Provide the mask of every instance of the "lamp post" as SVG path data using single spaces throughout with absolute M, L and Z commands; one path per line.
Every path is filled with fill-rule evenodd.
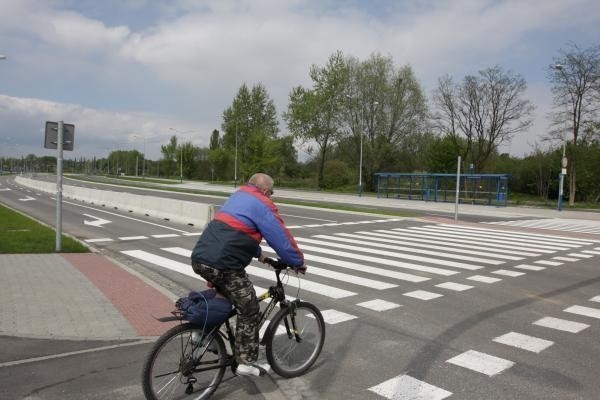
M 143 140 L 143 151 L 142 170 L 142 174 L 143 180 L 145 177 L 145 161 L 146 143 L 145 136 L 144 136 L 140 134 L 134 134 L 133 137 L 136 138 L 142 138 Z M 137 166 L 136 168 L 136 176 L 137 174 Z
M 566 171 L 568 161 L 566 157 L 566 139 L 563 139 L 563 150 L 561 162 L 561 171 L 559 175 L 559 190 L 557 204 L 557 210 L 562 211 L 563 196 L 564 180 L 564 175 L 566 175 L 567 169 Z M 554 64 L 556 65 L 551 65 L 551 68 L 561 72 L 564 76 L 564 69 L 563 65 L 559 64 Z M 566 117 L 567 117 L 567 113 L 565 113 L 565 118 L 564 127 L 565 133 L 567 128 Z M 565 108 L 567 107 L 565 102 Z M 567 112 L 569 111 L 566 109 Z
M 182 179 L 183 173 L 182 174 L 183 168 L 183 145 L 180 145 L 180 183 L 182 183 Z M 180 131 L 174 128 L 170 127 L 169 129 L 173 131 L 182 135 L 184 135 L 190 133 L 195 132 L 194 130 L 182 131 Z
M 4 55 L 0 55 L 0 60 L 5 60 L 7 57 Z
M 362 175 L 363 155 L 363 138 L 364 134 L 361 130 L 360 137 L 360 149 L 359 170 L 359 184 L 358 182 L 359 190 L 359 196 L 362 196 L 363 189 L 362 182 Z M 372 102 L 373 106 L 376 106 L 380 103 L 377 101 Z

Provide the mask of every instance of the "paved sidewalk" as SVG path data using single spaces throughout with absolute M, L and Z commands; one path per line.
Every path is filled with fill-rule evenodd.
M 161 335 L 169 325 L 158 322 L 152 316 L 166 316 L 173 308 L 174 296 L 160 290 L 143 278 L 99 254 L 87 253 L 83 254 L 20 254 L 0 255 L 0 335 L 47 339 L 96 340 L 131 339 Z

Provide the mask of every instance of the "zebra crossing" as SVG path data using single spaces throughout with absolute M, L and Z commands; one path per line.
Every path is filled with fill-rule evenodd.
M 585 249 L 595 241 L 553 235 L 500 231 L 485 227 L 450 225 L 445 223 L 397 228 L 366 230 L 295 237 L 304 254 L 309 273 L 306 278 L 290 278 L 287 282 L 288 287 L 296 289 L 305 296 L 319 296 L 335 300 L 343 300 L 368 310 L 383 312 L 405 306 L 385 298 L 385 293 L 401 291 L 402 298 L 420 301 L 432 301 L 449 294 L 462 292 L 526 275 L 598 255 L 600 248 Z M 127 256 L 198 279 L 189 266 L 190 250 L 179 247 L 165 247 L 157 254 L 141 250 L 125 250 L 121 252 Z M 251 277 L 271 282 L 273 278 L 272 270 L 254 261 L 246 270 Z M 263 252 L 271 257 L 276 255 L 275 250 L 262 243 Z M 262 293 L 266 288 L 256 286 L 257 292 Z M 414 288 L 407 288 L 407 284 L 414 284 Z M 162 235 L 151 235 L 156 238 Z
M 600 221 L 594 221 L 574 219 L 551 219 L 537 219 L 515 220 L 503 221 L 485 222 L 488 224 L 510 226 L 515 227 L 554 230 L 575 232 L 600 235 Z
M 322 303 L 319 298 L 330 299 L 335 308 L 323 307 L 322 314 L 327 325 L 339 325 L 350 324 L 365 317 L 356 310 L 383 315 L 423 302 L 432 302 L 449 295 L 459 296 L 477 288 L 484 290 L 488 286 L 558 267 L 566 263 L 570 265 L 600 255 L 600 247 L 597 241 L 547 234 L 500 231 L 485 227 L 438 224 L 365 230 L 363 226 L 355 231 L 307 236 L 297 235 L 296 239 L 305 256 L 308 273 L 303 279 L 290 275 L 287 280 L 290 295 L 306 297 L 317 304 Z M 403 373 L 365 389 L 381 398 L 425 400 L 444 399 L 454 394 L 449 390 Z M 490 379 L 513 367 L 517 362 L 473 348 L 446 359 L 444 363 L 452 368 L 460 368 Z M 179 247 L 160 247 L 158 252 L 150 252 L 138 249 L 121 251 L 127 256 L 201 280 L 189 266 L 190 250 Z M 557 344 L 549 339 L 522 331 L 500 332 L 488 340 L 536 355 Z M 579 333 L 590 327 L 589 324 L 555 315 L 548 315 L 531 322 L 532 326 L 573 334 Z M 562 314 L 595 319 L 600 319 L 600 308 L 576 304 L 562 310 Z M 271 282 L 274 276 L 270 268 L 254 261 L 246 270 L 253 280 Z M 265 254 L 275 257 L 275 251 L 264 242 L 261 246 Z M 259 295 L 267 290 L 263 287 L 254 286 Z M 600 295 L 588 300 L 597 304 L 600 300 Z
M 404 373 L 367 389 L 385 399 L 436 400 L 442 400 L 450 397 L 454 394 L 448 390 L 410 376 Z M 473 349 L 469 349 L 446 360 L 445 363 L 485 376 L 491 379 L 516 365 L 517 362 Z M 537 355 L 551 347 L 560 344 L 548 339 L 519 332 L 511 331 L 494 338 L 490 341 Z M 591 324 L 550 316 L 546 316 L 530 323 L 532 325 L 569 334 L 577 334 L 589 328 Z M 561 310 L 563 312 L 575 316 L 592 319 L 600 319 L 600 309 L 588 306 L 574 305 Z M 600 302 L 600 296 L 595 296 L 587 301 L 594 302 Z

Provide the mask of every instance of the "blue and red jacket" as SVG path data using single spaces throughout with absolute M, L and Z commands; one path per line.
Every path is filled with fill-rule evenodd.
M 263 238 L 276 252 L 279 258 L 285 263 L 298 267 L 304 265 L 304 257 L 296 242 L 284 223 L 273 201 L 262 193 L 259 188 L 252 185 L 247 185 L 242 187 L 231 196 L 202 233 L 192 252 L 191 258 L 193 262 L 199 263 L 219 269 L 243 269 L 250 263 L 253 257 L 261 256 L 261 249 L 259 245 Z

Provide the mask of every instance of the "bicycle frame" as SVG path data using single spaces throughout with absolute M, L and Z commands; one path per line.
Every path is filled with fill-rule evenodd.
M 292 303 L 285 298 L 285 293 L 283 284 L 280 277 L 281 269 L 275 269 L 276 279 L 276 285 L 270 286 L 268 291 L 257 297 L 258 303 L 270 299 L 272 299 L 260 315 L 258 326 L 262 327 L 273 312 L 278 303 L 282 307 L 288 307 Z M 230 319 L 237 314 L 234 308 L 227 320 L 222 324 L 213 328 L 206 336 L 208 340 L 207 348 L 214 338 L 214 335 L 218 334 L 229 344 L 231 349 L 235 349 L 235 334 L 231 326 Z M 292 320 L 292 329 L 290 329 L 286 319 L 285 324 L 288 335 L 291 338 L 293 334 L 299 343 L 301 340 L 297 333 L 294 320 Z M 234 368 L 235 366 L 233 350 L 231 353 L 227 353 L 228 358 L 225 366 Z M 194 368 L 195 373 L 224 367 L 222 364 L 203 368 Z M 264 334 L 261 344 L 264 344 L 264 338 L 268 335 Z M 225 325 L 225 333 L 221 328 Z

